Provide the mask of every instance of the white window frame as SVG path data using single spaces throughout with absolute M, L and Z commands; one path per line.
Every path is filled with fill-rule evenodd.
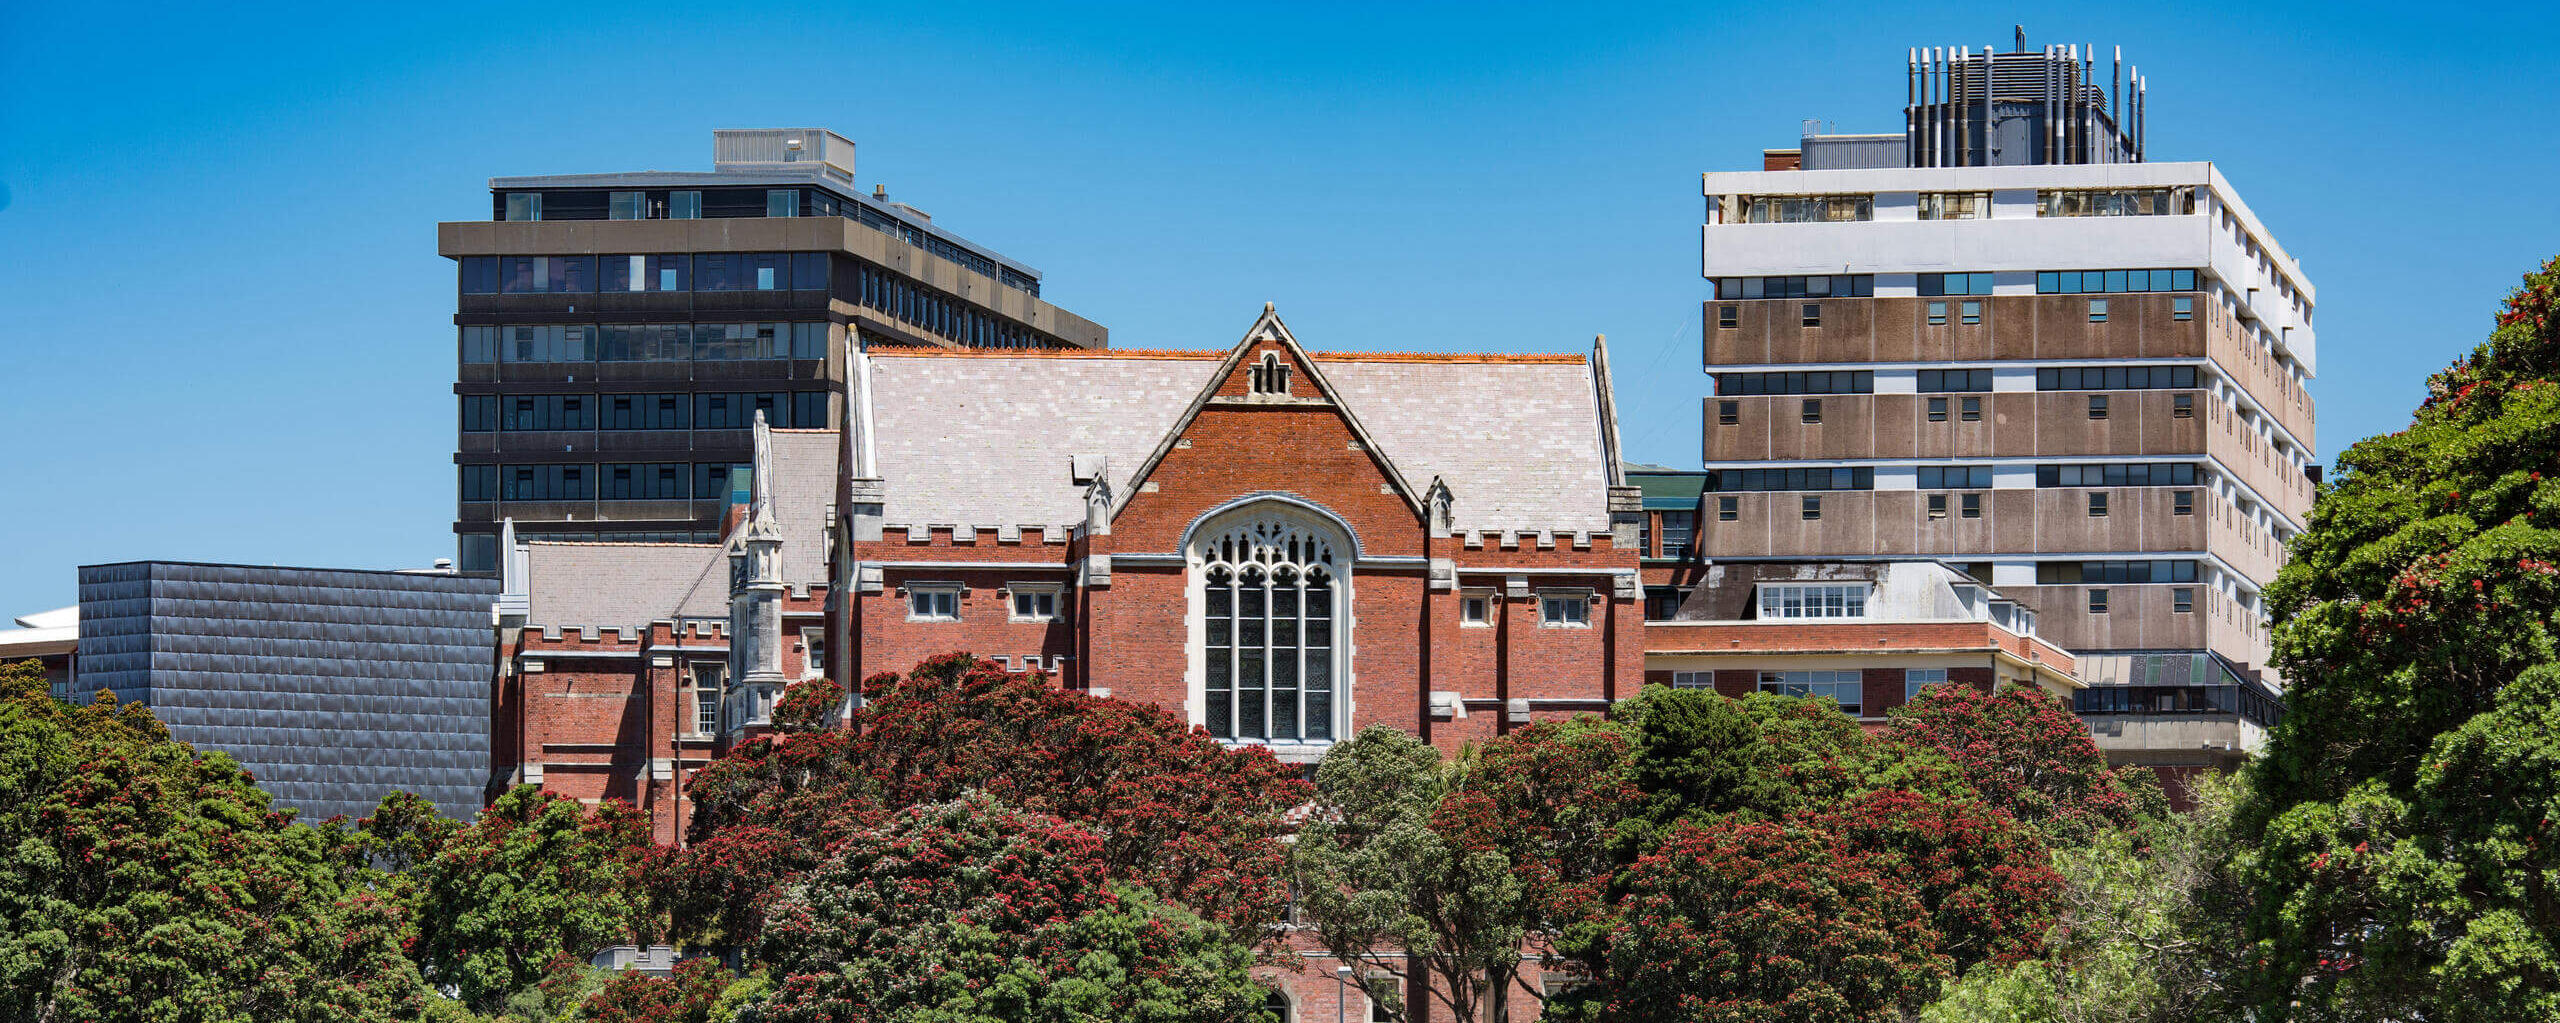
M 1540 627 L 1545 628 L 1590 628 L 1590 604 L 1593 591 L 1588 588 L 1547 588 L 1538 591 Z M 1553 612 L 1569 607 L 1570 611 L 1560 616 Z
M 696 739 L 713 737 L 719 731 L 721 714 L 727 698 L 726 662 L 703 660 L 679 661 L 685 675 L 683 687 L 688 696 L 683 718 L 684 728 L 683 737 Z M 717 680 L 711 690 L 713 715 L 712 729 L 700 730 L 702 677 L 704 671 L 710 671 Z
M 1930 685 L 1942 684 L 1949 681 L 1947 668 L 1904 668 L 1905 696 L 1906 703 L 1916 700 L 1923 689 Z
M 1492 624 L 1495 593 L 1492 588 L 1462 588 L 1460 592 L 1459 613 L 1461 627 L 1468 628 L 1490 628 Z M 1470 602 L 1481 601 L 1479 608 L 1482 613 L 1474 617 L 1469 616 Z
M 1672 673 L 1672 689 L 1693 689 L 1714 690 L 1714 672 L 1710 670 L 1695 670 L 1693 671 L 1676 671 Z
M 1803 698 L 1819 695 L 1831 697 L 1844 713 L 1853 717 L 1864 716 L 1862 672 L 1856 669 L 1823 669 L 1791 670 L 1764 670 L 1759 673 L 1756 686 L 1759 691 Z M 1837 699 L 1842 686 L 1848 686 L 1859 697 L 1855 704 L 1843 703 Z
M 825 673 L 824 656 L 826 641 L 826 629 L 822 627 L 808 627 L 800 630 L 801 642 L 804 662 L 801 677 L 805 679 L 823 677 Z
M 1058 583 L 1032 583 L 1010 582 L 1006 584 L 1009 621 L 1017 623 L 1046 623 L 1063 619 L 1064 587 Z M 1020 609 L 1023 597 L 1049 597 L 1050 609 L 1046 614 L 1035 612 L 1027 614 Z
M 962 620 L 961 608 L 965 587 L 957 582 L 909 582 L 905 586 L 907 605 L 907 620 L 926 622 L 954 622 Z M 918 600 L 927 596 L 948 595 L 951 609 L 947 615 L 937 611 L 919 613 Z
M 1872 596 L 1871 582 L 1845 583 L 1763 583 L 1758 585 L 1755 602 L 1760 620 L 1836 619 L 1864 619 Z
M 1225 745 L 1266 745 L 1286 762 L 1310 762 L 1347 734 L 1356 650 L 1353 580 L 1347 568 L 1355 553 L 1349 529 L 1319 510 L 1283 498 L 1234 506 L 1199 523 L 1185 540 L 1188 582 L 1188 715 Z M 1286 585 L 1299 593 L 1297 639 L 1286 640 L 1275 626 L 1248 631 L 1244 624 L 1258 614 L 1279 615 L 1277 594 Z M 1279 727 L 1274 709 L 1280 699 L 1295 699 L 1295 728 Z M 1272 665 L 1282 649 L 1297 661 L 1292 689 Z M 1247 728 L 1246 707 L 1251 700 L 1267 700 L 1257 728 Z M 1257 587 L 1266 587 L 1261 613 L 1250 609 L 1247 594 Z M 1259 645 L 1266 653 L 1262 666 L 1248 672 L 1246 656 Z M 1212 706 L 1224 702 L 1228 712 L 1223 724 L 1213 718 Z M 1229 615 L 1225 629 L 1213 629 L 1211 619 Z M 1056 671 L 1064 678 L 1070 669 L 1061 656 Z M 1226 642 L 1212 642 L 1212 631 L 1222 632 Z M 1319 591 L 1326 610 L 1314 610 Z M 1213 686 L 1213 673 L 1226 684 Z

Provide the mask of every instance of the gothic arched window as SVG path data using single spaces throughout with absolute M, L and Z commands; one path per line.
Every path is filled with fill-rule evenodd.
M 1250 370 L 1250 392 L 1257 394 L 1289 394 L 1289 369 L 1274 352 L 1266 352 L 1260 361 Z
M 1341 581 L 1334 542 L 1325 532 L 1274 515 L 1244 519 L 1199 541 L 1196 550 L 1203 585 L 1205 721 L 1212 734 L 1222 739 L 1256 741 L 1330 741 L 1334 735 L 1340 640 L 1338 628 Z

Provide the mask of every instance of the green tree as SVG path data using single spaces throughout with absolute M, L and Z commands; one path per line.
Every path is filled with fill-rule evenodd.
M 1007 809 L 982 794 L 909 809 L 879 828 L 851 835 L 823 865 L 785 885 L 760 942 L 759 955 L 779 981 L 757 1018 L 782 1023 L 847 1023 L 896 1020 L 941 1023 L 1062 1023 L 1101 1020 L 1176 1023 L 1261 1020 L 1265 991 L 1250 978 L 1252 951 L 1222 928 L 1114 881 L 1102 838 L 1058 818 Z
M 34 1021 L 366 1021 L 414 1018 L 425 1005 L 425 990 L 400 945 L 408 924 L 402 907 L 373 891 L 380 876 L 349 862 L 337 832 L 293 823 L 229 757 L 178 744 L 139 706 L 118 707 L 110 696 L 80 709 L 55 703 L 33 662 L 0 671 L 0 916 L 0 1017 Z
M 1706 821 L 1733 817 L 1767 821 L 1839 804 L 1869 791 L 1898 790 L 1953 797 L 1972 795 L 1953 765 L 1931 751 L 1879 744 L 1829 702 L 1755 692 L 1737 700 L 1703 689 L 1675 689 L 1654 685 L 1620 706 L 1617 716 L 1634 728 L 1636 740 L 1631 777 L 1646 801 L 1640 817 L 1628 825 L 1625 836 L 1635 852 L 1646 851 L 1679 820 Z
M 2240 1018 L 2231 983 L 2246 971 L 2242 943 L 2234 939 L 2247 896 L 2229 870 L 2235 846 L 2229 823 L 2237 784 L 2209 778 L 2197 784 L 2195 810 L 2148 819 L 2141 831 L 2102 829 L 2084 844 L 2058 851 L 2055 862 L 2065 881 L 2058 918 L 2045 937 L 2042 958 L 2018 963 L 1989 963 L 1976 967 L 1922 1014 L 1923 1023 L 2185 1023 L 2190 1020 Z
M 2247 931 L 2255 943 L 2257 1008 L 2269 1019 L 2560 1019 L 2560 836 L 2551 831 L 2548 710 L 2553 694 L 2542 675 L 2555 661 L 2554 624 L 2560 609 L 2560 329 L 2560 259 L 2525 277 L 2484 345 L 2434 378 L 2408 429 L 2362 441 L 2343 454 L 2266 600 L 2274 622 L 2273 661 L 2289 681 L 2288 714 L 2272 735 L 2235 824 L 2250 846 L 2238 858 L 2258 897 Z
M 1610 864 L 1609 838 L 1635 797 L 1624 770 L 1631 748 L 1622 728 L 1592 720 L 1564 724 L 1540 723 L 1444 760 L 1434 748 L 1399 730 L 1374 725 L 1329 752 L 1318 768 L 1316 802 L 1293 847 L 1302 916 L 1336 958 L 1426 989 L 1457 1019 L 1478 1019 L 1487 1000 L 1542 999 L 1544 992 L 1520 976 L 1523 949 L 1544 950 L 1567 923 L 1595 913 Z M 1374 993 L 1397 1019 L 1408 1018 L 1400 994 L 1382 985 Z
M 429 981 L 453 987 L 466 1007 L 483 1014 L 505 1011 L 511 999 L 572 972 L 599 947 L 633 940 L 649 928 L 645 878 L 655 854 L 644 817 L 626 804 L 609 801 L 590 810 L 574 799 L 520 785 L 502 796 L 469 825 L 454 830 L 408 872 L 401 888 L 419 920 L 415 954 Z

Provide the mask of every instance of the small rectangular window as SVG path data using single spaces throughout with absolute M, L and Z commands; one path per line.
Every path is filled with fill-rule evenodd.
M 2194 592 L 2193 588 L 2179 587 L 2172 589 L 2173 607 L 2173 613 L 2192 613 L 2194 601 Z
M 2088 494 L 2087 513 L 2089 517 L 2104 517 L 2108 516 L 2109 500 L 2108 492 L 2102 491 L 2095 491 Z
M 1948 321 L 1948 310 L 1947 303 L 1943 301 L 1932 301 L 1927 304 L 1927 323 L 1931 326 L 1945 326 Z
M 1051 622 L 1059 617 L 1060 588 L 1054 585 L 1038 584 L 1008 584 L 1012 606 L 1012 620 L 1019 622 Z
M 1808 424 L 1820 424 L 1822 420 L 1822 399 L 1806 399 L 1802 402 L 1801 413 L 1801 422 Z
M 1734 521 L 1738 519 L 1738 497 L 1730 496 L 1719 496 L 1718 501 L 1718 517 L 1720 521 Z
M 496 500 L 498 496 L 499 467 L 495 465 L 466 465 L 460 467 L 460 499 L 467 502 Z
M 2087 314 L 2088 322 L 2097 323 L 2107 322 L 2108 316 L 2108 299 L 2089 299 L 2087 307 Z
M 2173 418 L 2192 418 L 2194 409 L 2194 395 L 2179 394 L 2173 396 Z
M 2088 397 L 2087 410 L 2087 418 L 2094 420 L 2103 420 L 2109 418 L 2108 395 L 2092 395 Z
M 1916 699 L 1927 686 L 1948 682 L 1948 673 L 1946 668 L 1913 668 L 1905 670 L 1905 703 Z
M 2102 588 L 2092 588 L 2087 591 L 2087 605 L 2089 614 L 2104 614 L 2109 612 L 2109 590 Z
M 1930 422 L 1943 422 L 1948 420 L 1949 406 L 1949 399 L 1942 397 L 1932 397 L 1927 399 L 1927 417 Z
M 1469 591 L 1462 593 L 1460 601 L 1461 624 L 1469 626 L 1487 626 L 1490 622 L 1490 609 L 1492 598 L 1490 591 Z
M 1819 327 L 1821 323 L 1821 303 L 1803 303 L 1801 309 L 1801 325 L 1805 327 Z
M 1977 397 L 1968 397 L 1960 399 L 1960 417 L 1962 421 L 1973 422 L 1981 420 L 1982 416 L 1981 399 Z
M 2172 301 L 2172 307 L 2173 321 L 2191 321 L 2193 317 L 2193 299 L 2189 297 L 2174 297 Z
M 1943 519 L 1948 517 L 1948 495 L 1942 494 L 1931 494 L 1927 496 L 1927 518 L 1932 519 Z
M 1720 425 L 1738 425 L 1738 402 L 1728 400 L 1718 402 L 1718 421 Z
M 670 191 L 668 215 L 670 219 L 700 219 L 702 195 L 699 190 Z
M 1589 625 L 1589 591 L 1576 590 L 1541 593 L 1541 626 L 1573 627 Z
M 646 193 L 639 191 L 614 191 L 609 193 L 609 220 L 635 220 L 646 219 L 648 210 Z
M 1801 515 L 1804 520 L 1819 520 L 1822 515 L 1822 498 L 1818 496 L 1804 496 L 1801 502 Z
M 1960 495 L 1960 517 L 1968 519 L 1977 519 L 1981 517 L 1981 501 L 1982 495 L 1978 493 L 1965 493 Z
M 1738 318 L 1739 310 L 1738 306 L 1729 304 L 1718 306 L 1718 329 L 1738 329 Z
M 1981 322 L 1982 306 L 1981 301 L 1966 301 L 1961 303 L 1960 310 L 1960 322 L 1964 325 L 1977 325 Z
M 960 588 L 955 584 L 911 584 L 907 587 L 910 604 L 909 620 L 944 621 L 959 621 L 959 604 Z
M 2173 515 L 2185 516 L 2193 514 L 2194 506 L 2194 492 L 2185 490 L 2173 491 Z
M 797 217 L 800 207 L 800 194 L 798 189 L 768 189 L 767 194 L 767 203 L 766 216 L 770 218 Z
M 510 221 L 541 221 L 542 199 L 541 193 L 508 193 L 505 198 L 505 220 Z

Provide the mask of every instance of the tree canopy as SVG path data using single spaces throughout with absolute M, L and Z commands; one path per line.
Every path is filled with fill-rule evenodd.
M 426 991 L 400 944 L 407 927 L 404 908 L 373 889 L 363 869 L 350 865 L 334 832 L 296 824 L 228 757 L 178 744 L 139 707 L 118 707 L 110 696 L 80 709 L 58 705 L 31 662 L 0 670 L 0 874 L 0 1015 L 27 1021 L 332 1021 L 406 1018 L 422 1012 Z
M 2273 662 L 2288 678 L 2288 712 L 2257 763 L 2235 823 L 2246 842 L 2239 861 L 2257 897 L 2248 930 L 2260 968 L 2254 1003 L 2272 1019 L 2560 1019 L 2560 844 L 2551 767 L 2560 761 L 2560 729 L 2553 728 L 2556 617 L 2560 618 L 2560 357 L 2560 260 L 2554 260 L 2514 290 L 2486 342 L 2428 382 L 2428 394 L 2406 429 L 2361 441 L 2343 453 L 2266 600 L 2275 625 Z
M 1243 934 L 1257 934 L 1280 917 L 1287 901 L 1286 813 L 1307 799 L 1307 784 L 1260 749 L 1229 749 L 1159 707 L 1056 689 L 1044 672 L 1015 673 L 963 654 L 927 660 L 904 677 L 883 675 L 867 681 L 853 727 L 761 738 L 739 747 L 695 776 L 688 792 L 696 807 L 689 829 L 690 846 L 670 867 L 670 898 L 694 937 L 743 944 L 753 938 L 763 901 L 789 879 L 822 863 L 835 845 L 914 806 L 944 803 L 977 792 L 1008 806 L 1075 822 L 1103 839 L 1102 857 L 1117 880 L 1144 887 Z
M 1115 884 L 1102 837 L 1055 817 L 1008 809 L 982 793 L 946 803 L 910 806 L 881 828 L 855 833 L 820 867 L 790 882 L 775 902 L 757 954 L 781 980 L 759 1018 L 785 1023 L 857 1023 L 875 1020 L 931 1020 L 946 1023 L 1079 1023 L 1091 1020 L 1185 1023 L 1260 1021 L 1265 990 L 1250 978 L 1251 952 L 1219 928 L 1142 892 Z

